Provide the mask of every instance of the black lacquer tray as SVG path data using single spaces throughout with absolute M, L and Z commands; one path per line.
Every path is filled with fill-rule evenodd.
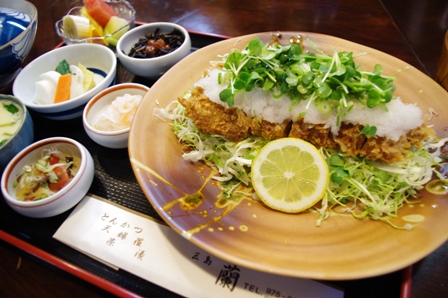
M 49 263 L 56 270 L 62 270 L 74 275 L 117 296 L 180 297 L 172 292 L 123 270 L 116 270 L 75 250 L 56 240 L 52 236 L 71 213 L 72 209 L 55 217 L 42 219 L 29 218 L 16 213 L 7 205 L 2 197 L 0 201 L 0 239 L 5 241 L 29 253 L 30 257 L 37 259 L 45 264 Z M 111 149 L 103 147 L 97 144 L 88 137 L 84 130 L 81 117 L 72 120 L 56 121 L 44 118 L 30 111 L 35 127 L 35 134 L 34 141 L 50 137 L 59 136 L 69 137 L 80 142 L 91 152 L 95 165 L 95 177 L 89 192 L 100 197 L 125 207 L 152 217 L 161 220 L 157 212 L 153 209 L 138 183 L 132 170 L 127 149 Z M 403 272 L 399 271 L 387 275 L 363 280 L 334 282 L 335 286 L 342 287 L 345 291 L 345 297 L 398 297 L 402 286 Z M 222 40 L 229 37 L 223 36 L 207 35 L 197 32 L 189 31 L 192 42 L 192 51 Z M 116 83 L 135 82 L 151 87 L 154 82 L 134 75 L 118 63 Z

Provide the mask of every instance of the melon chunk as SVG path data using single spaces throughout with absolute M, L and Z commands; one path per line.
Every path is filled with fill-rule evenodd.
M 83 0 L 84 3 L 88 14 L 102 27 L 104 28 L 107 24 L 112 16 L 116 16 L 116 14 L 108 4 L 102 0 Z
M 116 16 L 111 16 L 110 20 L 104 29 L 104 33 L 107 35 L 110 34 L 111 36 L 106 38 L 107 42 L 115 47 L 118 41 L 118 40 L 122 35 L 128 31 L 130 26 L 129 26 L 128 22 L 124 19 Z

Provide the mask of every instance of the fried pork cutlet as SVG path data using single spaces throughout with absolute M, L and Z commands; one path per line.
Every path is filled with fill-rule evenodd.
M 241 109 L 235 108 L 227 108 L 211 101 L 208 98 L 203 92 L 202 87 L 197 87 L 192 90 L 191 96 L 188 100 L 179 96 L 178 101 L 187 109 L 187 116 L 193 120 L 197 128 L 204 133 L 220 135 L 231 141 L 242 141 L 250 135 L 254 135 L 261 136 L 269 140 L 276 139 L 288 136 L 289 131 L 291 124 L 289 120 L 282 123 L 272 123 L 259 119 L 248 117 Z
M 191 96 L 187 99 L 179 96 L 178 101 L 186 108 L 187 116 L 191 118 L 199 130 L 204 133 L 220 135 L 231 141 L 241 141 L 251 135 L 261 136 L 269 140 L 277 139 L 288 136 L 303 139 L 317 146 L 337 149 L 351 156 L 359 156 L 390 163 L 406 160 L 406 153 L 412 145 L 422 146 L 422 142 L 428 140 L 430 136 L 434 134 L 432 130 L 423 125 L 409 131 L 406 135 L 402 135 L 397 142 L 388 138 L 379 136 L 367 138 L 364 134 L 359 134 L 364 127 L 361 125 L 342 122 L 338 135 L 333 135 L 330 128 L 326 128 L 323 124 L 306 124 L 300 116 L 296 121 L 286 120 L 282 123 L 272 123 L 259 118 L 252 118 L 248 116 L 239 108 L 227 108 L 210 100 L 205 94 L 201 87 L 195 87 L 192 91 Z
M 237 108 L 227 108 L 211 101 L 203 93 L 203 89 L 198 87 L 198 88 L 193 89 L 191 96 L 188 100 L 180 96 L 178 100 L 186 109 L 188 117 L 194 121 L 196 126 L 200 131 L 205 133 L 223 136 L 229 140 L 234 141 L 242 140 L 246 138 L 250 135 L 250 128 L 252 121 L 243 111 Z
M 343 122 L 338 135 L 332 135 L 330 128 L 326 128 L 322 125 L 305 124 L 301 118 L 293 123 L 289 136 L 303 139 L 319 147 L 324 147 L 337 149 L 351 156 L 358 156 L 365 157 L 371 160 L 380 160 L 389 163 L 393 163 L 405 160 L 406 152 L 410 149 L 412 145 L 422 146 L 422 141 L 428 140 L 428 138 L 435 133 L 424 125 L 409 131 L 406 135 L 402 135 L 398 141 L 394 141 L 388 138 L 379 136 L 367 138 L 364 134 L 359 134 L 364 127 L 361 125 L 355 125 Z

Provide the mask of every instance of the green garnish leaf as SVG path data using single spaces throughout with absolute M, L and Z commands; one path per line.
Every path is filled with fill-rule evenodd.
M 57 66 L 55 70 L 62 75 L 66 74 L 70 74 L 71 72 L 70 67 L 66 60 L 64 58 Z
M 249 51 L 251 55 L 256 56 L 261 55 L 263 48 L 264 45 L 263 44 L 260 39 L 253 39 L 255 40 L 251 40 L 248 45 L 247 48 Z
M 367 124 L 362 129 L 358 134 L 357 136 L 364 135 L 368 138 L 375 136 L 375 135 L 377 131 L 377 127 L 375 126 L 371 126 Z
M 331 175 L 331 181 L 334 183 L 339 185 L 343 183 L 349 175 L 347 171 L 345 171 L 343 167 L 335 167 L 334 170 Z
M 381 75 L 383 71 L 383 67 L 379 64 L 376 64 L 374 68 L 374 69 L 373 73 L 377 75 Z
M 0 143 L 0 147 L 1 147 L 10 139 L 8 138 L 1 140 Z
M 271 93 L 275 99 L 287 94 L 294 104 L 304 100 L 312 100 L 322 114 L 327 114 L 336 110 L 338 122 L 351 111 L 350 101 L 356 101 L 370 108 L 381 106 L 387 111 L 386 104 L 392 100 L 395 87 L 394 83 L 395 78 L 383 75 L 383 67 L 377 63 L 372 71 L 362 70 L 354 60 L 354 54 L 350 52 L 340 52 L 334 51 L 331 56 L 318 49 L 315 44 L 308 40 L 309 45 L 315 52 L 305 51 L 297 44 L 280 45 L 275 43 L 267 45 L 257 38 L 248 43 L 244 50 L 236 50 L 223 57 L 225 75 L 219 77 L 219 82 L 229 85 L 220 95 L 221 100 L 233 107 L 235 94 L 239 92 L 248 92 L 257 87 Z M 372 135 L 373 130 L 366 135 Z
M 245 81 L 239 79 L 235 81 L 233 85 L 233 86 L 236 90 L 240 90 L 245 89 L 246 83 Z
M 226 102 L 231 108 L 234 104 L 234 96 L 235 96 L 231 89 L 224 89 L 220 92 L 219 96 L 221 101 Z
M 274 82 L 273 82 L 270 80 L 265 80 L 262 88 L 263 88 L 264 91 L 268 91 L 274 86 Z
M 326 82 L 320 82 L 318 89 L 318 96 L 321 98 L 325 98 L 329 97 L 332 91 L 332 90 Z
M 342 156 L 336 153 L 332 155 L 330 159 L 330 165 L 333 166 L 340 166 L 338 167 L 344 166 L 345 162 Z
M 9 112 L 9 113 L 14 114 L 18 112 L 19 112 L 19 108 L 14 104 L 9 104 L 3 103 L 4 108 Z

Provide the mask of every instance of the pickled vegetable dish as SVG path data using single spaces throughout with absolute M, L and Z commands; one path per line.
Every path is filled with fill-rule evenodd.
M 48 197 L 56 193 L 69 183 L 76 174 L 78 170 L 80 162 L 79 158 L 69 154 L 65 154 L 55 148 L 44 150 L 41 158 L 33 164 L 24 166 L 22 174 L 14 181 L 15 197 L 21 201 L 37 201 Z

